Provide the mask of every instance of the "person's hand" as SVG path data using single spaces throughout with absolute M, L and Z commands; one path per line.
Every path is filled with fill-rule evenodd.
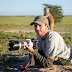
M 34 49 L 30 47 L 27 45 L 25 46 L 29 51 L 34 52 Z

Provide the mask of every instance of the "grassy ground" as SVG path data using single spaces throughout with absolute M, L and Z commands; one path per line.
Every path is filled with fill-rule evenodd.
M 23 55 L 29 52 L 27 51 L 25 51 L 22 49 L 14 51 L 10 51 L 8 50 L 9 48 L 8 43 L 9 45 L 9 40 L 15 40 L 24 41 L 26 37 L 27 38 L 36 38 L 36 33 L 34 32 L 30 32 L 26 33 L 22 32 L 18 33 L 14 32 L 15 33 L 9 32 L 4 32 L 2 31 L 11 30 L 33 30 L 34 29 L 33 26 L 28 25 L 33 21 L 33 19 L 36 17 L 34 16 L 0 16 L 0 66 L 2 62 L 5 62 L 8 66 L 7 62 L 10 62 L 8 61 L 13 62 L 13 58 L 12 60 L 6 59 L 9 57 L 7 57 L 9 54 L 12 55 L 17 53 Z M 55 24 L 54 29 L 55 31 L 60 32 L 65 41 L 67 45 L 72 46 L 72 16 L 65 16 L 62 21 L 63 22 Z M 25 34 L 26 36 L 24 39 L 21 35 L 21 34 Z M 15 60 L 17 60 L 18 61 L 16 57 Z M 64 32 L 63 34 L 61 33 Z
M 9 30 L 7 31 L 12 30 L 33 30 L 33 26 L 30 26 L 30 24 L 33 20 L 35 17 L 36 16 L 0 16 L 0 32 L 1 30 L 0 35 L 0 51 L 4 53 L 5 52 L 7 51 L 8 52 L 7 50 L 9 41 L 11 39 L 24 40 L 21 36 L 21 34 L 25 34 L 26 36 L 26 38 L 36 38 L 36 36 L 35 32 L 26 33 L 22 32 L 18 33 L 14 33 L 6 32 L 8 33 L 2 31 L 4 31 Z M 61 34 L 63 37 L 65 41 L 68 45 L 72 46 L 72 33 L 71 35 L 72 31 L 72 16 L 65 16 L 62 21 L 63 22 L 55 24 L 54 29 L 55 31 L 63 33 L 61 32 L 64 32 L 64 34 Z M 68 34 L 65 33 L 69 32 L 68 33 Z
M 25 29 L 29 30 L 33 30 L 33 26 L 28 25 L 34 20 L 35 16 L 0 16 L 0 31 L 9 30 L 25 30 Z M 72 16 L 65 16 L 64 18 L 63 16 L 62 22 L 55 24 L 54 30 L 60 32 L 64 31 L 65 32 L 72 32 Z
M 32 20 L 33 22 L 34 16 L 30 17 L 32 16 L 0 16 L 0 30 L 18 30 L 29 29 L 33 29 L 31 28 L 33 27 L 28 24 L 31 23 Z
M 26 36 L 26 38 L 36 38 L 36 33 L 34 32 L 26 33 L 22 32 L 18 33 L 13 32 L 15 33 L 7 32 L 2 32 L 8 30 L 8 31 L 11 30 L 30 30 L 28 31 L 33 30 L 34 27 L 29 25 L 31 24 L 30 23 L 34 20 L 35 16 L 0 16 L 0 32 L 1 30 L 0 35 L 0 53 L 12 53 L 8 51 L 8 46 L 9 40 L 13 39 L 16 40 L 22 40 L 23 42 L 24 38 L 21 37 L 21 34 L 25 34 Z M 72 16 L 65 16 L 64 18 L 63 16 L 62 22 L 55 24 L 54 29 L 55 31 L 60 32 L 64 39 L 67 45 L 68 44 L 70 46 L 72 46 Z M 61 33 L 64 32 L 64 34 Z
M 13 33 L 9 32 L 5 33 L 6 32 L 0 32 L 0 71 L 4 72 L 8 72 L 5 70 L 9 69 L 11 69 L 9 68 L 13 65 L 11 64 L 21 63 L 25 61 L 25 59 L 21 59 L 21 57 L 19 60 L 19 55 L 20 57 L 26 54 L 29 54 L 30 52 L 23 49 L 16 50 L 10 51 L 9 50 L 9 45 L 8 45 L 10 40 L 14 40 L 23 41 L 25 40 L 25 38 L 29 38 L 33 37 L 31 38 L 36 38 L 36 33 L 35 32 L 25 33 L 20 32 L 22 33 Z M 25 34 L 26 37 L 24 38 L 20 35 L 23 34 Z M 16 66 L 17 66 L 17 65 L 16 64 Z
M 71 32 L 72 34 L 72 16 L 66 16 L 64 17 L 63 17 L 62 21 L 59 23 L 55 24 L 54 30 L 56 30 L 58 32 Z

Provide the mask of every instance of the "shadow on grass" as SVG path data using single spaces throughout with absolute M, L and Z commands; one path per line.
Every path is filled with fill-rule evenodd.
M 25 66 L 28 62 L 29 60 L 29 55 L 25 55 L 25 56 L 18 54 L 14 55 L 8 54 L 2 54 L 4 55 L 0 55 L 0 72 L 21 72 L 21 68 Z M 50 68 L 49 70 L 49 68 L 43 69 L 45 68 L 41 68 L 37 66 L 29 66 L 29 68 L 24 72 L 41 72 L 46 71 L 44 72 L 48 71 L 52 71 L 54 70 Z M 72 71 L 72 69 L 68 67 L 64 67 L 62 68 L 66 71 Z M 63 66 L 63 65 L 62 64 L 62 66 Z M 40 69 L 41 69 L 41 70 L 40 71 Z
M 13 72 L 17 72 L 20 71 L 22 67 L 24 67 L 27 63 L 29 59 L 29 56 L 28 55 L 22 56 L 24 55 L 14 55 L 8 54 L 4 54 L 0 56 L 0 71 L 5 72 L 11 72 L 9 71 Z

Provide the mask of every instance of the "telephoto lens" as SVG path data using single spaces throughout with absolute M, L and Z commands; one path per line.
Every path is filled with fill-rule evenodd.
M 27 39 L 24 41 L 20 41 L 10 40 L 9 43 L 9 48 L 10 46 L 9 50 L 15 50 L 22 49 L 26 49 L 26 45 L 27 45 L 32 48 L 37 49 L 38 47 L 38 40 L 36 39 Z
M 18 41 L 10 40 L 9 43 L 10 41 L 9 46 L 10 46 L 9 50 L 14 50 L 23 49 L 21 48 L 25 49 L 27 47 L 25 47 L 27 44 L 27 42 L 23 41 Z

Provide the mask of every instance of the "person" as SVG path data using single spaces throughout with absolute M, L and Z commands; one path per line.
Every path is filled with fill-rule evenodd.
M 46 67 L 51 67 L 52 66 L 54 61 L 56 61 L 57 62 L 59 58 L 64 59 L 70 62 L 71 63 L 72 56 L 71 55 L 71 48 L 67 45 L 65 43 L 61 35 L 54 31 L 50 31 L 49 28 L 49 22 L 47 18 L 48 17 L 42 16 L 37 16 L 34 20 L 30 25 L 34 25 L 35 32 L 37 33 L 38 45 L 39 43 L 38 48 L 38 52 L 32 48 L 31 48 L 28 46 L 25 47 L 28 49 L 31 53 L 32 51 L 32 55 L 35 57 L 33 57 L 35 62 L 37 62 L 38 66 L 39 64 L 40 66 L 45 68 Z

